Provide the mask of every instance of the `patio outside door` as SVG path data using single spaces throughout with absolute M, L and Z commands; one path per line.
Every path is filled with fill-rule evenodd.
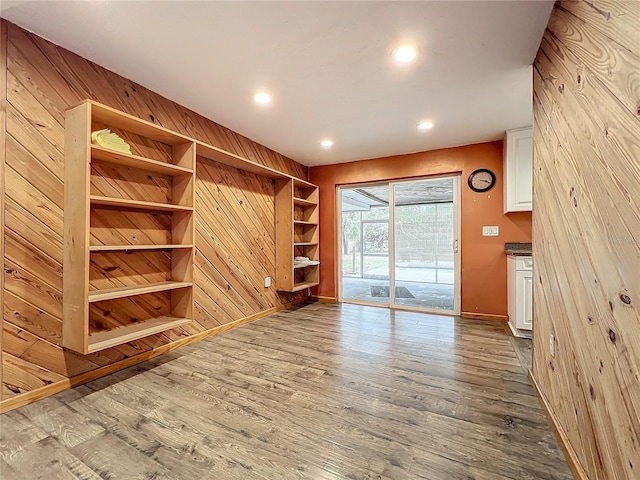
M 459 175 L 410 181 L 339 188 L 338 195 L 341 207 L 340 258 L 341 265 L 340 300 L 346 302 L 389 306 L 393 308 L 421 310 L 436 313 L 459 314 L 459 254 L 458 243 L 459 219 Z

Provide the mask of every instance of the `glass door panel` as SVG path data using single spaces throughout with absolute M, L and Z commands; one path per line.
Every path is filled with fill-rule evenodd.
M 455 266 L 454 240 L 456 235 L 455 181 L 454 177 L 447 177 L 393 184 L 395 261 L 394 266 L 395 294 L 393 305 L 423 308 L 434 311 L 454 312 L 456 308 L 455 301 Z
M 360 187 L 340 188 L 341 202 L 341 300 L 348 301 L 389 304 L 389 207 L 388 203 L 389 193 L 389 184 Z

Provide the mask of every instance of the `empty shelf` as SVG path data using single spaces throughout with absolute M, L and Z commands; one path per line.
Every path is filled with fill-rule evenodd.
M 239 169 L 263 176 L 276 179 L 281 178 L 290 178 L 290 176 L 266 166 L 257 163 L 234 154 L 196 140 L 196 155 Z
M 294 224 L 297 225 L 305 225 L 312 226 L 316 226 L 319 224 L 316 222 L 306 221 L 298 220 L 294 220 Z
M 193 245 L 182 245 L 167 244 L 163 245 L 100 245 L 90 246 L 89 249 L 92 252 L 126 251 L 158 250 L 162 250 L 183 249 L 193 248 Z
M 305 180 L 295 177 L 293 177 L 294 185 L 294 186 L 299 187 L 306 188 L 310 188 L 314 189 L 318 188 L 317 186 Z
M 192 211 L 194 208 L 184 206 L 141 201 L 126 199 L 90 195 L 90 201 L 92 205 L 97 205 L 117 207 L 126 209 L 145 210 L 164 211 L 168 212 L 177 211 Z
M 167 175 L 174 175 L 192 174 L 193 170 L 183 167 L 164 162 L 153 160 L 138 156 L 113 151 L 96 145 L 91 145 L 91 155 L 92 161 L 102 162 L 117 165 L 122 165 Z
M 296 197 L 294 197 L 294 204 L 304 206 L 317 206 L 317 202 L 311 201 L 304 199 Z
M 184 282 L 168 281 L 166 282 L 151 283 L 144 285 L 126 286 L 100 290 L 90 291 L 88 297 L 89 303 L 97 302 L 107 300 L 145 294 L 159 292 L 192 286 L 192 282 Z
M 114 329 L 93 334 L 89 336 L 88 349 L 89 353 L 98 351 L 142 338 L 190 323 L 192 319 L 167 316 L 163 316 L 125 326 Z
M 296 283 L 291 291 L 294 292 L 313 287 L 318 285 L 320 283 L 317 281 L 306 281 L 308 282 Z

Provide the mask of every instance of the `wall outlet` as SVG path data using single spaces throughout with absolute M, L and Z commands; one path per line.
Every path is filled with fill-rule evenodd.
M 499 236 L 499 227 L 497 226 L 483 226 L 482 229 L 482 235 L 485 236 Z
M 271 286 L 271 276 L 270 278 L 269 276 L 264 278 L 264 287 L 266 288 Z
M 552 334 L 550 334 L 549 341 L 549 350 L 552 357 L 555 357 L 555 336 Z

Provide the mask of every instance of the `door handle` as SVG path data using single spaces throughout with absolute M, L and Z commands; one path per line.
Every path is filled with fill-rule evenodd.
M 454 253 L 458 253 L 459 243 L 458 244 L 458 239 L 455 239 L 453 242 L 453 249 Z

